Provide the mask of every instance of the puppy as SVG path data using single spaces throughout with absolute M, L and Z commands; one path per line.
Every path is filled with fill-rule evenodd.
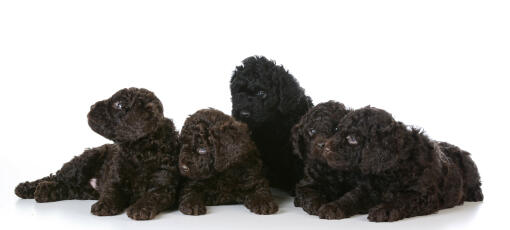
M 262 57 L 253 56 L 244 60 L 242 66 L 237 66 L 231 79 L 230 86 L 232 98 L 232 117 L 248 124 L 251 131 L 251 137 L 260 151 L 264 165 L 264 171 L 272 186 L 282 189 L 292 194 L 296 183 L 302 176 L 302 162 L 292 154 L 292 149 L 290 141 L 290 130 L 313 104 L 311 99 L 305 95 L 304 91 L 293 76 L 281 66 L 277 66 L 274 62 Z
M 248 128 L 245 124 L 236 121 L 229 116 L 215 109 L 206 109 L 198 111 L 187 119 L 181 131 L 182 148 L 179 157 L 179 167 L 181 174 L 186 177 L 180 195 L 179 211 L 188 215 L 201 215 L 206 213 L 206 205 L 216 205 L 242 203 L 252 212 L 259 214 L 271 214 L 277 212 L 278 208 L 271 195 L 268 182 L 261 174 L 262 163 L 256 147 L 250 139 Z
M 439 210 L 459 205 L 466 201 L 483 201 L 480 178 L 477 168 L 469 153 L 447 143 L 432 141 L 419 130 L 407 127 L 403 123 L 395 121 L 391 115 L 385 111 L 371 107 L 366 107 L 346 114 L 340 121 L 334 134 L 327 138 L 317 138 L 312 141 L 313 150 L 306 156 L 321 163 L 313 168 L 307 168 L 308 186 L 304 191 L 308 194 L 303 205 L 316 209 L 321 204 L 316 212 L 320 218 L 339 219 L 368 212 L 368 219 L 375 222 L 394 221 L 409 217 L 431 214 Z
M 343 186 L 338 184 L 338 180 L 335 176 L 337 172 L 329 167 L 315 156 L 308 157 L 316 146 L 311 145 L 317 140 L 327 138 L 334 134 L 340 121 L 350 110 L 345 108 L 343 104 L 333 101 L 329 101 L 325 103 L 321 103 L 310 109 L 292 129 L 292 142 L 294 154 L 304 161 L 304 177 L 296 186 L 296 196 L 294 201 L 295 207 L 302 207 L 304 211 L 312 215 L 317 215 L 317 211 L 321 205 L 338 197 L 337 193 L 342 191 Z M 324 188 L 319 187 L 319 185 L 315 180 L 315 178 L 324 183 Z M 324 143 L 315 143 L 323 148 Z M 333 187 L 332 194 L 330 194 L 329 186 Z
M 159 212 L 169 208 L 176 203 L 177 187 L 179 182 L 178 161 L 179 145 L 177 132 L 172 121 L 164 117 L 162 104 L 153 93 L 145 89 L 131 88 L 120 90 L 107 100 L 100 101 L 91 106 L 88 116 L 89 126 L 97 133 L 115 142 L 87 150 L 82 154 L 74 158 L 53 175 L 31 182 L 20 183 L 14 191 L 20 198 L 34 198 L 38 202 L 47 202 L 72 199 L 100 199 L 92 206 L 91 211 L 94 215 L 103 216 L 115 215 L 123 212 L 127 207 L 127 214 L 130 218 L 138 220 L 145 220 L 154 218 Z

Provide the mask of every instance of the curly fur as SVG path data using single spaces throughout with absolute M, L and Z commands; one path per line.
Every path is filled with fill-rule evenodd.
M 62 168 L 53 175 L 31 182 L 20 183 L 14 191 L 20 198 L 34 198 L 38 202 L 47 202 L 72 199 L 99 199 L 91 208 L 92 213 L 99 216 L 116 215 L 127 209 L 128 217 L 139 220 L 152 219 L 160 212 L 169 208 L 176 203 L 177 188 L 179 181 L 179 173 L 177 168 L 179 147 L 178 136 L 172 121 L 164 117 L 162 104 L 153 93 L 144 89 L 131 88 L 120 90 L 109 99 L 95 103 L 87 116 L 89 125 L 95 132 L 115 142 L 87 150 L 82 154 L 65 163 Z M 95 180 L 96 188 L 91 185 L 90 180 Z
M 357 214 L 368 213 L 368 219 L 375 222 L 394 221 L 409 217 L 431 214 L 439 210 L 461 204 L 465 201 L 483 201 L 480 178 L 477 168 L 467 152 L 445 142 L 434 142 L 419 130 L 407 127 L 403 123 L 395 121 L 391 115 L 385 111 L 371 107 L 366 107 L 361 109 L 349 112 L 337 121 L 336 131 L 319 136 L 310 141 L 311 149 L 306 149 L 305 177 L 297 184 L 295 205 L 303 207 L 306 212 L 327 219 L 341 219 Z M 305 132 L 307 125 L 317 126 L 314 116 L 305 116 L 296 132 Z
M 292 193 L 296 183 L 302 176 L 302 162 L 292 154 L 292 148 L 290 142 L 290 130 L 313 104 L 310 98 L 305 95 L 304 91 L 293 76 L 281 66 L 277 66 L 274 62 L 262 57 L 253 56 L 244 60 L 242 66 L 237 66 L 230 81 L 230 86 L 232 98 L 232 116 L 238 120 L 247 123 L 251 131 L 251 136 L 261 153 L 264 164 L 264 171 L 272 186 Z
M 248 126 L 215 109 L 205 109 L 198 111 L 187 119 L 181 131 L 182 146 L 179 157 L 179 167 L 181 174 L 186 177 L 180 195 L 179 209 L 182 213 L 190 215 L 201 215 L 206 213 L 205 205 L 216 205 L 242 203 L 251 211 L 258 214 L 271 214 L 276 212 L 278 208 L 271 195 L 268 182 L 262 175 L 262 163 L 255 144 L 250 140 Z

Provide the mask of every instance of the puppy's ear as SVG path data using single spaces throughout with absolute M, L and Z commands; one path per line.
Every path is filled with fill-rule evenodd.
M 280 99 L 278 107 L 279 112 L 285 115 L 290 114 L 298 110 L 301 106 L 306 108 L 307 100 L 306 96 L 305 96 L 302 87 L 301 89 L 296 80 L 286 71 L 280 71 L 277 76 L 279 85 L 278 87 L 279 91 L 279 99 Z
M 400 150 L 400 142 L 405 140 L 405 127 L 404 131 L 397 122 L 392 122 L 392 123 L 379 129 L 378 132 L 370 132 L 365 144 L 361 152 L 360 170 L 367 172 L 380 172 L 392 167 L 402 158 Z
M 233 165 L 241 161 L 256 149 L 249 135 L 248 128 L 245 124 L 235 121 L 228 121 L 218 126 L 213 128 L 212 132 L 216 143 L 216 150 L 214 154 L 214 167 L 216 171 L 220 172 L 229 168 Z
M 302 121 L 301 121 L 295 125 L 291 130 L 291 139 L 293 154 L 297 155 L 301 160 L 305 160 L 305 155 L 304 155 L 306 151 L 305 148 L 305 144 L 303 138 L 305 138 L 302 133 L 301 130 L 303 126 Z

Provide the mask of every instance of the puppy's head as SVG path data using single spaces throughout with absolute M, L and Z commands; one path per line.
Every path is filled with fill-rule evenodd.
M 244 160 L 249 154 L 254 152 L 256 149 L 249 136 L 248 128 L 245 124 L 236 121 L 229 116 L 215 109 L 200 110 L 187 118 L 181 131 L 181 141 L 182 145 L 179 157 L 179 166 L 181 174 L 192 179 L 206 179 L 228 169 L 232 166 Z
M 327 101 L 329 102 L 319 104 L 309 110 L 293 128 L 291 132 L 292 136 L 293 152 L 303 160 L 310 158 L 320 158 L 320 153 L 324 147 L 326 139 L 333 135 L 338 124 L 343 117 L 349 112 L 343 104 L 333 101 Z
M 108 99 L 96 103 L 92 105 L 87 117 L 89 126 L 97 133 L 116 142 L 134 141 L 139 139 L 156 130 L 159 122 L 163 119 L 163 108 L 159 99 L 151 92 L 145 89 L 133 88 L 120 90 Z
M 359 169 L 362 173 L 371 174 L 376 174 L 396 167 L 398 162 L 408 157 L 408 151 L 403 150 L 410 136 L 405 126 L 401 123 L 394 120 L 391 114 L 383 110 L 371 107 L 366 107 L 354 111 L 346 115 L 338 125 L 335 134 L 326 140 L 324 148 L 321 152 L 323 159 L 325 159 L 330 167 L 342 170 L 348 170 Z
M 230 82 L 230 86 L 233 106 L 232 115 L 237 119 L 247 123 L 251 126 L 257 126 L 275 120 L 278 116 L 291 114 L 302 107 L 306 107 L 305 110 L 311 106 L 311 100 L 305 96 L 304 91 L 299 85 L 294 77 L 290 74 L 281 66 L 277 66 L 274 62 L 269 60 L 264 57 L 253 56 L 245 59 L 242 65 L 236 67 Z

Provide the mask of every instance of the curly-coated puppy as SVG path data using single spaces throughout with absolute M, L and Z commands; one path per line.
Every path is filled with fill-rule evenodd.
M 246 125 L 215 109 L 206 109 L 198 111 L 187 119 L 181 131 L 182 148 L 179 157 L 179 167 L 181 174 L 188 178 L 184 180 L 180 194 L 179 209 L 182 213 L 190 215 L 201 215 L 206 213 L 206 205 L 216 205 L 242 203 L 252 212 L 259 214 L 271 214 L 277 212 L 278 208 L 272 197 L 268 182 L 262 175 L 262 163 L 256 147 L 249 137 L 249 131 Z
M 477 168 L 469 153 L 445 142 L 434 142 L 419 130 L 408 127 L 402 123 L 395 121 L 391 115 L 385 111 L 370 106 L 347 113 L 340 121 L 334 134 L 328 138 L 318 138 L 312 142 L 313 149 L 309 152 L 307 157 L 318 162 L 316 167 L 307 167 L 308 182 L 300 190 L 304 190 L 307 194 L 301 202 L 303 207 L 307 206 L 316 209 L 320 206 L 316 212 L 319 217 L 329 219 L 339 219 L 366 212 L 370 221 L 394 221 L 409 217 L 431 214 L 439 210 L 461 204 L 465 201 L 483 201 L 480 178 Z
M 315 143 L 323 147 L 324 143 L 316 143 L 316 140 L 327 138 L 334 134 L 340 121 L 350 110 L 345 108 L 343 104 L 333 101 L 329 101 L 325 103 L 321 103 L 310 109 L 292 129 L 292 139 L 293 151 L 298 157 L 304 161 L 304 177 L 296 186 L 296 196 L 294 201 L 295 207 L 302 207 L 308 214 L 317 215 L 317 211 L 321 205 L 327 202 L 327 200 L 332 200 L 339 196 L 337 193 L 341 193 L 343 187 L 335 177 L 336 173 L 335 170 L 331 169 L 322 161 L 318 160 L 316 156 L 308 157 L 312 152 L 315 147 L 311 143 Z M 316 184 L 314 178 L 319 179 L 329 186 L 335 189 L 331 190 L 336 193 L 329 195 L 329 192 L 322 192 L 319 188 L 315 188 Z
M 100 199 L 90 208 L 93 214 L 100 216 L 116 215 L 128 208 L 127 213 L 129 217 L 139 220 L 152 219 L 160 212 L 169 208 L 176 203 L 177 195 L 177 187 L 179 182 L 178 161 L 179 145 L 177 132 L 172 121 L 164 117 L 162 104 L 153 93 L 145 89 L 131 88 L 120 90 L 107 100 L 100 101 L 91 106 L 88 116 L 88 122 L 93 131 L 115 142 L 95 148 L 89 149 L 65 164 L 56 174 L 31 182 L 20 183 L 14 191 L 20 198 L 34 198 L 38 202 L 47 202 L 72 199 Z
M 230 81 L 230 86 L 232 98 L 232 116 L 238 120 L 247 123 L 251 131 L 251 136 L 260 152 L 264 163 L 264 171 L 272 186 L 288 191 L 292 194 L 296 183 L 302 176 L 302 162 L 293 155 L 290 140 L 290 130 L 299 120 L 301 116 L 305 114 L 307 110 L 313 106 L 311 99 L 305 95 L 304 91 L 293 76 L 281 66 L 277 66 L 274 62 L 262 57 L 253 56 L 244 60 L 242 66 L 237 66 Z

